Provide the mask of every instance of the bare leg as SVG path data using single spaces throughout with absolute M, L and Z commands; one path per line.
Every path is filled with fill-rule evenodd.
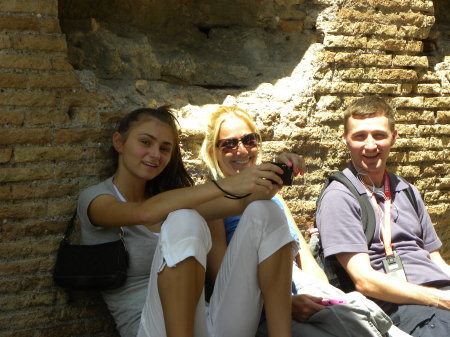
M 292 336 L 291 327 L 291 292 L 292 270 L 292 248 L 290 243 L 281 248 L 275 253 L 259 264 L 258 277 L 264 301 L 264 306 L 267 319 L 267 325 L 270 337 L 276 336 L 279 337 Z
M 158 288 L 164 316 L 167 337 L 194 337 L 194 324 L 196 308 L 202 292 L 205 278 L 205 270 L 192 256 L 178 264 L 172 268 L 166 266 L 158 276 Z

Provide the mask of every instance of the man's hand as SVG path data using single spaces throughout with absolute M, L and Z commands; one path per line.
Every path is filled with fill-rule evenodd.
M 324 309 L 326 307 L 320 304 L 323 298 L 304 294 L 302 295 L 296 295 L 292 296 L 292 317 L 296 320 L 300 322 L 305 322 L 311 316 L 319 311 Z

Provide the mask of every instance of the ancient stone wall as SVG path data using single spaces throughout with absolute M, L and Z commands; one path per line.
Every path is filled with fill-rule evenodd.
M 105 177 L 109 163 L 106 151 L 114 121 L 136 106 L 156 106 L 169 103 L 177 109 L 183 130 L 183 151 L 190 171 L 199 181 L 205 173 L 198 159 L 204 104 L 236 104 L 253 113 L 263 134 L 265 159 L 269 159 L 277 152 L 287 149 L 304 154 L 308 167 L 308 173 L 282 192 L 294 212 L 299 226 L 303 229 L 311 225 L 317 195 L 325 175 L 345 166 L 348 156 L 339 140 L 342 110 L 356 97 L 367 94 L 377 94 L 387 99 L 396 109 L 400 137 L 391 156 L 391 169 L 415 184 L 421 191 L 434 224 L 444 243 L 443 254 L 450 259 L 449 205 L 450 32 L 448 22 L 450 11 L 445 0 L 266 0 L 262 1 L 138 0 L 2 0 L 0 6 L 0 336 L 115 336 L 113 324 L 101 300 L 96 294 L 75 293 L 70 296 L 53 285 L 51 275 L 56 250 L 67 219 L 73 211 L 79 191 Z

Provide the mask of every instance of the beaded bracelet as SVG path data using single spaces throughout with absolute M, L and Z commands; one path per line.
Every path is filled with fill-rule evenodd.
M 224 193 L 226 194 L 225 197 L 231 199 L 242 199 L 249 196 L 251 193 L 246 194 L 241 196 L 233 194 L 225 190 L 218 184 L 216 180 L 212 179 L 211 181 L 215 184 L 216 187 Z

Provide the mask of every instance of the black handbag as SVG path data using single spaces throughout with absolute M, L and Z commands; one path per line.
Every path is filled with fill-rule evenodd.
M 64 238 L 61 240 L 57 255 L 53 273 L 53 279 L 56 284 L 64 288 L 71 290 L 105 290 L 118 288 L 126 282 L 126 273 L 128 266 L 128 254 L 123 239 L 123 229 L 120 235 L 120 239 L 116 241 L 93 245 L 73 245 L 69 243 L 69 238 L 73 231 L 77 212 L 75 212 L 68 223 Z

